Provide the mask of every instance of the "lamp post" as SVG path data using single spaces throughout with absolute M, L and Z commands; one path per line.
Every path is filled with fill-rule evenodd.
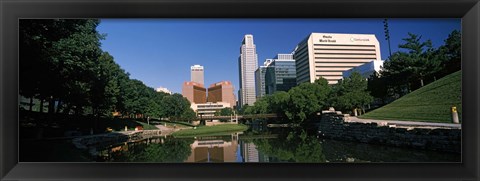
M 383 22 L 384 26 L 385 38 L 388 42 L 389 50 L 389 58 L 390 58 L 392 54 L 391 53 L 390 37 L 389 33 L 388 22 L 387 18 L 385 18 Z

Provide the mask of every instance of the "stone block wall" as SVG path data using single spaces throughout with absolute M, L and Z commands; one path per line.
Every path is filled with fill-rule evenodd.
M 387 125 L 379 125 L 375 123 L 344 122 L 343 115 L 340 115 L 331 113 L 327 113 L 322 115 L 319 126 L 318 132 L 320 137 L 337 140 L 349 141 L 383 145 L 414 148 L 449 152 L 460 153 L 461 151 L 461 129 L 434 128 L 417 128 L 411 127 L 407 128 L 395 127 L 391 127 Z

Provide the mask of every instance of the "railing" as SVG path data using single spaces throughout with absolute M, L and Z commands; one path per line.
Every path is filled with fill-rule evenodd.
M 276 118 L 281 117 L 276 114 L 255 114 L 251 115 L 239 115 L 221 116 L 201 116 L 203 115 L 197 116 L 198 117 L 194 120 L 211 120 L 228 119 L 233 120 L 246 119 L 265 118 Z M 187 119 L 181 118 L 150 118 L 164 121 L 171 121 L 169 122 L 176 121 L 187 121 Z M 156 122 L 152 120 L 151 122 Z
M 221 119 L 245 119 L 262 118 L 275 118 L 280 117 L 276 114 L 255 114 L 253 115 L 244 115 L 226 116 L 198 116 L 197 118 L 200 120 L 204 120 Z

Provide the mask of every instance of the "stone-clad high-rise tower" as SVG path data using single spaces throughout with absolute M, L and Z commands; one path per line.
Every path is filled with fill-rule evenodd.
M 193 65 L 195 66 L 191 66 L 191 80 L 192 82 L 196 82 L 201 84 L 204 85 L 204 67 L 200 65 Z
M 239 100 L 239 106 L 247 105 L 253 105 L 256 100 L 255 79 L 255 71 L 258 67 L 257 55 L 256 51 L 256 47 L 253 40 L 253 35 L 247 33 L 244 37 L 240 50 L 240 55 L 238 60 L 239 64 Z

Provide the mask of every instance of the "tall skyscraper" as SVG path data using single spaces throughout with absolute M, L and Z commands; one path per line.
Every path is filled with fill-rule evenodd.
M 337 83 L 339 79 L 342 79 L 343 72 L 350 69 L 372 61 L 379 61 L 381 60 L 379 43 L 374 34 L 344 34 L 322 33 L 312 33 L 297 45 L 294 52 L 294 57 L 296 64 L 297 84 L 305 82 L 313 82 L 320 77 L 327 79 L 329 84 L 333 84 Z
M 274 59 L 266 59 L 263 66 L 260 66 L 255 72 L 256 94 L 256 98 L 257 100 L 265 95 L 266 93 L 265 86 L 266 88 L 265 79 L 265 75 L 268 67 L 273 60 Z
M 258 59 L 256 51 L 256 47 L 253 40 L 253 35 L 249 34 L 245 34 L 242 44 L 240 48 L 240 55 L 238 59 L 239 67 L 239 82 L 240 86 L 239 93 L 239 106 L 248 105 L 253 105 L 256 100 L 255 79 L 255 71 L 258 66 Z
M 193 65 L 195 66 L 191 66 L 191 80 L 192 82 L 196 82 L 201 84 L 204 85 L 204 67 L 200 65 Z
M 293 58 L 293 54 L 278 54 L 269 64 L 266 71 L 265 76 L 265 94 L 272 94 L 278 91 L 287 91 L 296 85 L 296 68 L 295 61 Z

